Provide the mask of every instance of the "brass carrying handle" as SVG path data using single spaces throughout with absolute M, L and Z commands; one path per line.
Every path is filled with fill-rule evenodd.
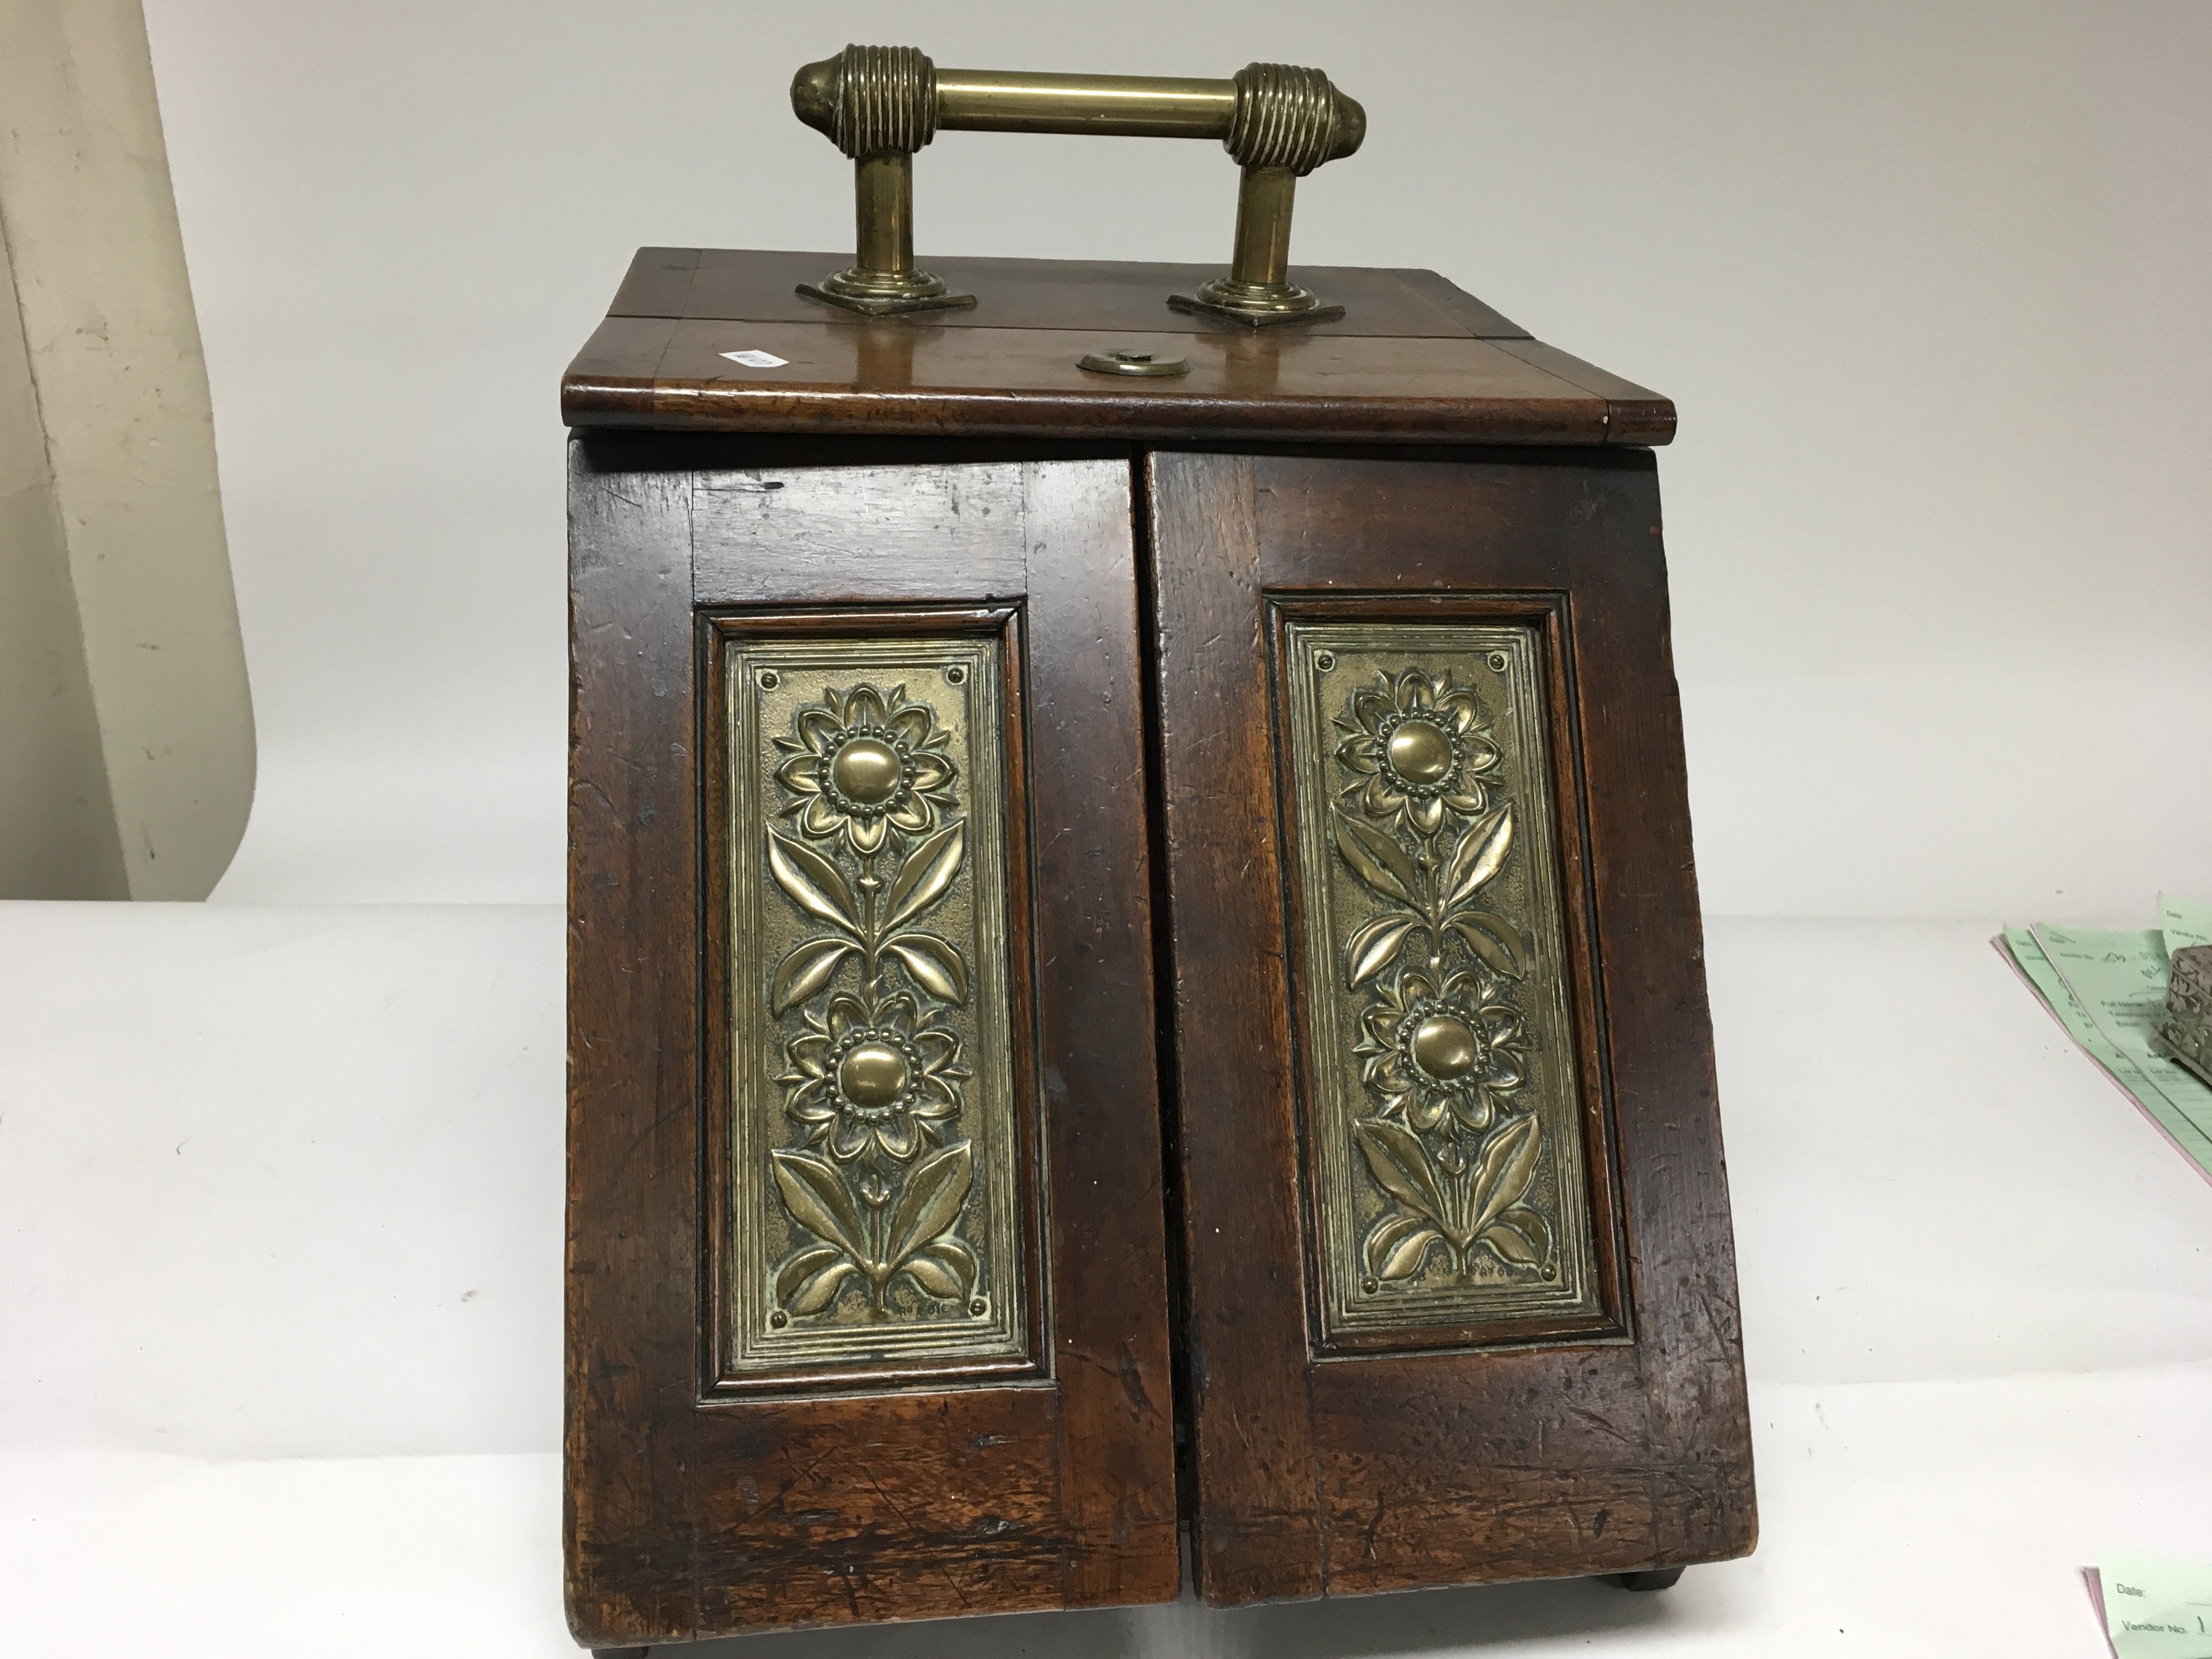
M 1296 179 L 1328 161 L 1353 154 L 1364 137 L 1365 112 L 1316 70 L 1255 63 L 1228 80 L 940 70 L 915 48 L 848 46 L 838 56 L 800 68 L 791 86 L 793 111 L 856 162 L 857 258 L 852 268 L 799 288 L 801 293 L 862 313 L 880 315 L 975 304 L 914 264 L 911 157 L 942 129 L 1219 139 L 1242 170 L 1231 270 L 1188 295 L 1170 295 L 1170 306 L 1255 326 L 1342 316 L 1344 311 L 1289 282 L 1288 246 Z

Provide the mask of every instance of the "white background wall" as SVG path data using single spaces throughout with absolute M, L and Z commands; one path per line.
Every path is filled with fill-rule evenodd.
M 2212 479 L 2199 401 L 2212 377 L 2212 6 L 1868 3 L 936 5 L 451 1 L 323 7 L 274 0 L 147 0 L 172 163 L 215 393 L 225 496 L 264 751 L 257 812 L 224 898 L 555 901 L 560 894 L 565 650 L 558 378 L 640 244 L 838 248 L 850 234 L 848 164 L 787 109 L 791 70 L 854 40 L 916 44 L 948 65 L 1224 75 L 1255 57 L 1322 65 L 1371 112 L 1368 145 L 1302 189 L 1294 252 L 1306 261 L 1432 266 L 1547 339 L 1674 396 L 1683 434 L 1662 457 L 1704 896 L 1714 913 L 2145 919 L 2155 886 L 2212 888 L 2212 807 L 2202 741 L 2212 693 Z M 1225 156 L 1194 143 L 945 134 L 918 161 L 921 251 L 1104 258 L 1224 258 L 1235 179 Z

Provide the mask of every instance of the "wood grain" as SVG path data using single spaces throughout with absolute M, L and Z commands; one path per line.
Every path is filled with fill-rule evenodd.
M 568 1341 L 565 1510 L 571 1629 L 588 1645 L 610 1646 L 696 1625 L 696 1587 L 690 1573 L 696 1522 L 690 1463 L 638 1450 L 684 1433 L 695 1370 L 697 1121 L 696 834 L 688 475 L 654 471 L 637 446 L 617 440 L 569 446 L 572 672 L 569 817 Z
M 1250 332 L 1239 324 L 1170 311 L 1165 300 L 1224 274 L 1224 267 L 1200 264 L 1113 262 L 926 256 L 921 262 L 955 291 L 976 295 L 976 307 L 931 314 L 931 325 L 951 329 L 1069 328 L 1163 331 L 1183 335 Z M 796 288 L 851 264 L 852 252 L 644 248 L 639 250 L 610 311 L 611 315 L 766 322 L 822 321 L 864 331 L 869 320 L 797 294 Z M 1347 307 L 1346 318 L 1313 325 L 1304 331 L 1367 337 L 1452 337 L 1522 333 L 1476 301 L 1467 314 L 1447 297 L 1458 292 L 1432 273 L 1299 265 L 1294 279 Z
M 1474 337 L 1491 339 L 1527 339 L 1528 331 L 1514 323 L 1476 297 L 1463 291 L 1435 271 L 1402 268 L 1391 272 L 1404 286 L 1459 323 Z
M 1029 568 L 1024 464 L 1006 461 L 932 465 L 771 466 L 706 473 L 695 496 L 695 570 L 702 604 L 741 605 L 788 604 L 829 597 L 841 603 L 901 601 L 918 593 L 1018 599 L 1026 589 Z
M 1655 473 L 1645 454 L 1399 453 L 1352 456 L 1158 455 L 1150 473 L 1166 842 L 1176 934 L 1177 1091 L 1206 1104 L 1181 1121 L 1203 1589 L 1220 1603 L 1479 1580 L 1660 1568 L 1743 1553 L 1756 1534 L 1735 1291 L 1667 617 Z M 1256 668 L 1267 599 L 1338 593 L 1419 605 L 1439 593 L 1564 593 L 1571 619 L 1568 655 L 1595 937 L 1590 991 L 1603 1012 L 1593 1122 L 1611 1121 L 1624 1219 L 1632 1341 L 1565 1340 L 1512 1348 L 1315 1359 L 1304 1323 L 1295 1075 L 1280 1063 L 1228 1069 L 1218 1057 L 1283 1054 L 1294 991 L 1279 920 L 1285 904 L 1271 713 Z M 1305 1467 L 1314 1481 L 1302 1495 L 1285 1471 Z
M 1048 1167 L 1055 1170 L 1056 1246 L 1050 1265 L 1053 1307 L 1061 1311 L 1052 1359 L 1059 1382 L 1063 1522 L 1070 1542 L 1063 1560 L 1063 1605 L 1110 1605 L 1174 1599 L 1180 1587 L 1154 1006 L 1139 637 L 1130 472 L 1125 464 L 1029 463 L 1024 465 L 1030 560 L 1030 738 L 1041 761 L 1034 774 L 1037 890 L 1049 915 L 1036 975 Z
M 939 261 L 943 274 L 979 294 L 975 309 L 870 319 L 799 297 L 791 289 L 835 255 L 641 249 L 611 313 L 563 379 L 563 415 L 572 426 L 837 435 L 1059 439 L 1170 443 L 1197 441 L 1588 445 L 1664 443 L 1672 434 L 1673 407 L 1665 399 L 1527 337 L 1525 331 L 1431 272 L 1317 268 L 1300 274 L 1348 301 L 1343 320 L 1258 331 L 1169 311 L 1162 296 L 1210 273 L 1210 267 L 1000 260 Z M 1116 349 L 1187 358 L 1187 375 L 1147 380 L 1091 374 L 1076 366 L 1085 354 Z M 750 349 L 785 360 L 780 365 L 746 368 L 725 355 Z
M 1518 343 L 1459 339 L 1368 341 L 1281 331 L 1189 337 L 1128 331 L 957 330 L 893 320 L 865 330 L 819 322 L 742 324 L 620 319 L 605 325 L 586 349 L 592 372 L 567 382 L 562 411 L 573 426 L 869 434 L 1078 437 L 1103 432 L 1127 440 L 1232 436 L 1254 441 L 1307 440 L 1320 433 L 1353 441 L 1603 443 L 1607 434 L 1607 403 L 1504 349 Z M 1181 378 L 1139 380 L 1090 374 L 1077 367 L 1080 356 L 1108 349 L 1185 356 L 1191 370 Z M 726 351 L 759 349 L 785 361 L 781 367 L 747 368 L 725 359 Z M 635 374 L 607 369 L 632 333 L 641 339 Z
M 773 1628 L 1164 1600 L 1177 1592 L 1179 1507 L 1204 1595 L 1218 1604 L 1499 1578 L 1660 1571 L 1743 1553 L 1756 1532 L 1726 1198 L 1651 446 L 1674 434 L 1670 402 L 1541 342 L 1431 271 L 1298 270 L 1350 312 L 1340 323 L 1255 333 L 1164 307 L 1214 267 L 926 258 L 980 306 L 915 319 L 861 319 L 794 295 L 842 255 L 646 248 L 562 386 L 570 445 L 572 679 L 567 1559 L 570 1617 L 580 1640 L 603 1649 Z M 715 1339 L 726 999 L 715 884 L 724 817 L 702 706 L 718 629 L 999 628 L 1005 631 L 1015 1018 L 1031 1268 L 1042 1290 L 1031 1360 L 928 1378 L 885 1369 L 726 1388 Z M 1573 1330 L 1460 1329 L 1320 1351 L 1310 1316 L 1295 860 L 1285 860 L 1273 632 L 1285 614 L 1444 617 L 1487 608 L 1540 621 L 1588 1161 L 1607 1307 Z M 1081 352 L 1115 346 L 1188 357 L 1181 380 L 1105 380 L 1073 367 Z M 787 360 L 756 371 L 721 355 L 750 346 Z M 1175 1115 L 1161 1122 L 1162 1038 Z
M 1516 357 L 1590 393 L 1606 398 L 1607 408 L 1607 444 L 1625 446 L 1659 446 L 1671 441 L 1677 420 L 1672 400 L 1541 342 L 1527 339 L 1499 341 L 1500 349 Z
M 1326 1584 L 1314 1498 L 1316 1464 L 1304 1397 L 1305 1328 L 1290 1017 L 1273 773 L 1265 715 L 1268 659 L 1262 625 L 1251 459 L 1232 456 L 1153 455 L 1148 461 L 1164 772 L 1163 818 L 1174 921 L 1173 1010 L 1187 1288 L 1191 1444 L 1197 1504 L 1194 1563 L 1206 1599 L 1225 1604 L 1317 1593 Z
M 1148 908 L 1142 795 L 1108 787 L 1141 770 L 1133 536 L 1127 462 L 1033 458 L 1008 471 L 988 460 L 956 478 L 917 460 L 903 493 L 819 450 L 606 435 L 572 441 L 571 1064 L 567 1548 L 569 1619 L 580 1641 L 599 1647 L 688 1639 L 750 1629 L 1166 1599 L 1178 1584 Z M 707 1385 L 700 1155 L 716 1097 L 702 1085 L 702 1046 L 716 1042 L 722 1017 L 702 982 L 702 898 L 696 613 L 738 600 L 773 610 L 847 605 L 870 570 L 907 607 L 1013 600 L 1033 628 L 1022 669 L 1030 812 L 1008 836 L 1050 902 L 1022 906 L 1032 945 L 1025 1077 L 1044 1152 L 1031 1211 L 1044 1218 L 1051 1377 L 1030 1384 L 842 1389 L 833 1396 L 714 1399 Z M 976 544 L 1019 556 L 1013 581 L 945 559 L 870 563 L 870 548 L 907 544 L 967 484 L 1006 512 L 976 515 Z M 811 556 L 831 543 L 839 501 L 848 519 L 842 564 Z M 771 573 L 787 544 L 805 557 L 748 584 L 748 561 Z

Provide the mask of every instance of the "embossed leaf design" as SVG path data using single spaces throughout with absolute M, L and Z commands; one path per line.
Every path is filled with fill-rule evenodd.
M 865 1257 L 865 1230 L 851 1194 L 836 1168 L 823 1160 L 796 1151 L 780 1149 L 769 1153 L 776 1182 L 786 1206 L 795 1219 L 818 1236 L 839 1244 L 854 1257 Z
M 778 884 L 805 912 L 857 935 L 860 930 L 854 897 L 844 875 L 832 863 L 802 844 L 772 830 L 769 833 L 769 867 Z
M 1432 1246 L 1443 1241 L 1443 1236 L 1435 1227 L 1425 1225 L 1399 1241 L 1383 1257 L 1375 1270 L 1376 1278 L 1388 1281 L 1410 1277 L 1416 1273 Z
M 1507 1209 L 1482 1235 L 1482 1241 L 1511 1264 L 1526 1267 L 1540 1266 L 1550 1256 L 1551 1236 L 1549 1224 L 1540 1212 L 1525 1206 Z
M 951 1265 L 927 1249 L 918 1252 L 904 1264 L 905 1270 L 927 1294 L 941 1298 L 965 1297 L 965 1287 Z
M 958 1006 L 965 1004 L 969 994 L 967 966 L 960 952 L 950 942 L 936 935 L 918 932 L 902 934 L 886 942 L 884 950 L 896 958 L 918 983 L 939 1000 Z
M 1507 1209 L 1518 1204 L 1535 1175 L 1540 1144 L 1540 1127 L 1534 1115 L 1518 1119 L 1498 1132 L 1486 1146 L 1475 1170 L 1472 1197 L 1474 1213 L 1468 1232 L 1470 1237 L 1480 1237 Z
M 1426 1152 L 1417 1137 L 1401 1126 L 1383 1119 L 1361 1121 L 1353 1126 L 1355 1136 L 1375 1179 L 1390 1194 L 1432 1221 L 1442 1223 L 1443 1204 Z
M 884 927 L 896 927 L 921 913 L 947 892 L 964 859 L 965 820 L 947 826 L 919 844 L 901 866 L 886 894 Z
M 1364 883 L 1386 896 L 1418 906 L 1420 880 L 1406 853 L 1390 836 L 1338 811 L 1334 814 L 1336 843 L 1342 856 Z
M 831 1304 L 846 1280 L 860 1270 L 853 1261 L 842 1258 L 816 1274 L 803 1285 L 788 1306 L 791 1313 L 802 1316 L 818 1312 Z
M 964 1203 L 972 1181 L 972 1143 L 963 1141 L 941 1151 L 918 1164 L 908 1176 L 890 1217 L 885 1261 L 895 1265 L 902 1261 L 921 1245 L 931 1242 L 951 1225 Z
M 778 1272 L 775 1289 L 775 1300 L 780 1303 L 787 1300 L 798 1286 L 833 1261 L 844 1259 L 844 1253 L 837 1245 L 823 1243 L 808 1246 L 791 1257 Z
M 1430 1246 L 1443 1237 L 1426 1217 L 1400 1213 L 1384 1219 L 1370 1232 L 1363 1246 L 1366 1269 L 1370 1275 L 1387 1280 L 1407 1277 L 1416 1270 Z
M 1452 918 L 1448 926 L 1463 939 L 1474 955 L 1495 973 L 1510 977 L 1519 975 L 1521 957 L 1528 950 L 1523 934 L 1510 921 L 1491 911 L 1465 911 Z
M 1465 902 L 1498 873 L 1512 845 L 1513 811 L 1509 805 L 1470 826 L 1462 836 L 1447 865 L 1443 883 L 1447 907 Z
M 806 940 L 790 951 L 777 969 L 771 988 L 770 1008 L 772 1015 L 779 1017 L 827 984 L 845 957 L 857 948 L 848 940 L 831 937 Z
M 1347 942 L 1346 988 L 1356 988 L 1387 968 L 1393 962 L 1409 933 L 1420 924 L 1419 918 L 1401 912 L 1386 912 L 1361 927 Z
M 950 1265 L 962 1279 L 964 1286 L 972 1288 L 980 1276 L 980 1261 L 974 1249 L 964 1241 L 954 1236 L 947 1235 L 935 1239 L 927 1248 L 928 1253 Z

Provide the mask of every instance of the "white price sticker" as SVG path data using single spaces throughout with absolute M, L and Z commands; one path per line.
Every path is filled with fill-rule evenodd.
M 763 350 L 749 349 L 719 354 L 725 358 L 750 368 L 769 368 L 787 366 L 787 360 Z

